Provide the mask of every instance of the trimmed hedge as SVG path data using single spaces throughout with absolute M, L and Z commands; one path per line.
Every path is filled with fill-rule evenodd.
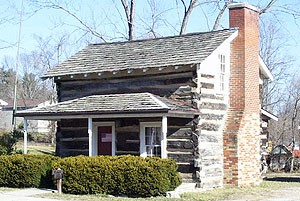
M 98 156 L 94 157 L 80 156 L 70 157 L 57 160 L 53 164 L 53 169 L 60 168 L 64 170 L 62 190 L 66 193 L 79 194 L 99 194 L 126 195 L 132 197 L 142 197 L 162 195 L 178 186 L 181 182 L 181 178 L 177 171 L 177 165 L 174 160 L 157 158 L 154 157 L 144 158 L 136 156 L 125 155 L 127 156 Z
M 12 187 L 16 188 L 33 187 L 53 187 L 52 176 L 52 171 L 51 167 L 52 161 L 56 159 L 56 157 L 48 155 L 21 155 L 18 154 L 14 155 L 4 155 L 0 156 L 0 187 Z

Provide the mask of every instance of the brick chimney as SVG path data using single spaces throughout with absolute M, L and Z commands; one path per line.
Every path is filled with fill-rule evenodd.
M 229 6 L 229 12 L 230 28 L 234 27 L 238 28 L 238 35 L 231 45 L 231 58 L 230 62 L 231 66 L 230 89 L 230 104 L 223 135 L 224 149 L 224 185 L 244 186 L 245 185 L 259 183 L 260 181 L 259 169 L 260 165 L 259 154 L 260 148 L 259 144 L 260 122 L 259 78 L 259 30 L 258 26 L 259 10 L 255 7 L 246 3 L 234 3 Z

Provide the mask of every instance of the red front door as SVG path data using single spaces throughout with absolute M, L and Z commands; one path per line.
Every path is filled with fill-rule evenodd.
M 112 127 L 110 126 L 102 126 L 98 127 L 98 155 L 112 155 Z

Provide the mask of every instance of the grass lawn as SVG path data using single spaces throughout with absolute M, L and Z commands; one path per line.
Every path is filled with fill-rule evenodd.
M 1 187 L 0 188 L 0 192 L 13 191 L 18 189 L 13 188 Z
M 246 194 L 251 194 L 253 195 L 262 193 L 273 190 L 292 187 L 300 187 L 300 174 L 298 173 L 291 174 L 289 173 L 268 173 L 266 179 L 261 184 L 256 186 L 229 188 L 219 189 L 215 189 L 211 190 L 201 193 L 186 193 L 182 195 L 182 198 L 184 198 L 188 200 L 213 200 L 228 199 L 229 197 L 232 199 L 241 199 L 242 196 Z
M 233 188 L 214 189 L 201 192 L 185 193 L 181 195 L 181 198 L 173 199 L 168 198 L 164 197 L 144 198 L 134 198 L 116 197 L 105 195 L 75 195 L 65 194 L 59 195 L 54 193 L 50 194 L 46 194 L 40 195 L 37 197 L 54 198 L 52 199 L 69 200 L 87 201 L 110 200 L 116 201 L 123 200 L 131 201 L 140 200 L 175 200 L 192 200 L 209 201 L 227 199 L 241 199 L 241 196 L 248 195 L 254 196 L 264 194 L 269 191 L 274 190 L 285 188 L 294 187 L 300 187 L 300 173 L 268 173 L 266 179 L 260 185 L 256 186 Z M 28 143 L 28 154 L 55 154 L 55 147 L 48 144 L 34 143 Z M 18 150 L 23 150 L 23 144 L 18 142 L 17 147 Z M 0 188 L 0 192 L 14 190 L 10 188 Z
M 256 186 L 245 187 L 233 188 L 215 189 L 202 192 L 185 193 L 181 195 L 181 198 L 173 199 L 168 198 L 164 197 L 146 198 L 133 198 L 115 197 L 104 195 L 76 195 L 64 194 L 60 195 L 56 194 L 48 194 L 42 195 L 42 197 L 59 199 L 64 200 L 92 201 L 101 200 L 117 200 L 115 201 L 122 200 L 132 201 L 137 200 L 175 200 L 173 201 L 180 200 L 211 201 L 216 200 L 229 199 L 227 198 L 234 199 L 241 199 L 241 195 L 242 196 L 249 194 L 255 197 L 256 194 L 263 194 L 268 191 L 292 187 L 300 187 L 300 173 L 293 174 L 285 173 L 271 173 L 267 175 L 267 180 L 264 180 L 260 185 Z
M 52 144 L 40 143 L 35 143 L 29 142 L 27 147 L 28 151 L 28 154 L 47 154 L 54 155 L 55 153 L 55 146 L 51 145 Z M 16 149 L 19 150 L 23 150 L 23 144 L 24 143 L 20 142 L 18 144 L 17 142 Z

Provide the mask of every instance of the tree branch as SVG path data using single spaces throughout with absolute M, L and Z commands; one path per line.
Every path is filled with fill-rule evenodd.
M 135 39 L 134 23 L 135 15 L 135 0 L 130 0 L 130 9 L 127 2 L 127 0 L 121 0 L 121 2 L 123 6 L 126 16 L 128 25 L 128 40 L 130 41 Z
M 71 16 L 75 19 L 84 27 L 93 35 L 99 38 L 104 42 L 107 42 L 103 36 L 103 35 L 92 29 L 77 16 L 76 15 L 65 8 L 59 5 L 51 3 L 50 5 L 46 6 L 47 7 L 55 9 L 64 11 L 66 13 Z
M 183 19 L 181 25 L 181 27 L 179 35 L 181 35 L 185 32 L 187 25 L 187 23 L 189 19 L 191 13 L 196 4 L 197 0 L 190 0 L 190 3 L 188 9 L 186 9 L 186 6 L 184 1 L 182 0 L 181 1 L 183 4 L 185 11 Z
M 212 30 L 214 31 L 218 29 L 221 19 L 223 16 L 225 12 L 228 7 L 232 2 L 232 0 L 231 0 L 227 2 L 226 1 L 224 5 L 218 14 L 218 15 L 214 23 L 213 29 Z
M 260 14 L 266 13 L 266 11 L 270 9 L 277 0 L 271 0 L 267 5 L 267 6 L 261 9 L 259 13 Z

